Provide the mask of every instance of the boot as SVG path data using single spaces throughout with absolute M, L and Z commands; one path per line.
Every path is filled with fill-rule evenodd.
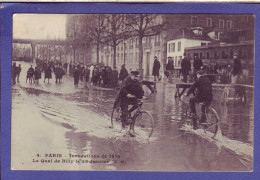
M 197 118 L 196 114 L 195 113 L 191 113 L 191 117 L 193 122 L 193 128 L 194 130 L 198 129 Z

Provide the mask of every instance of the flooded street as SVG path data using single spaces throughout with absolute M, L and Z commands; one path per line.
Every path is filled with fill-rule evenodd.
M 146 139 L 140 136 L 130 137 L 127 131 L 122 129 L 119 123 L 113 129 L 109 128 L 110 124 L 110 116 L 115 98 L 118 92 L 115 90 L 88 88 L 81 83 L 79 87 L 75 88 L 71 77 L 65 76 L 62 83 L 57 85 L 52 78 L 51 84 L 44 84 L 42 79 L 39 85 L 26 84 L 24 74 L 21 74 L 22 82 L 13 86 L 12 91 L 12 158 L 12 169 L 43 170 L 86 170 L 159 171 L 253 171 L 253 140 L 254 120 L 253 91 L 249 91 L 247 104 L 231 101 L 226 104 L 220 104 L 222 90 L 214 89 L 214 100 L 212 104 L 220 116 L 222 133 L 214 140 L 209 133 L 205 134 L 202 130 L 181 130 L 186 104 L 174 97 L 176 86 L 163 81 L 157 84 L 157 93 L 151 95 L 149 99 L 144 102 L 143 109 L 150 112 L 154 119 L 154 131 L 151 139 Z M 59 154 L 62 156 L 54 159 L 47 154 Z M 55 163 L 55 159 L 61 160 Z

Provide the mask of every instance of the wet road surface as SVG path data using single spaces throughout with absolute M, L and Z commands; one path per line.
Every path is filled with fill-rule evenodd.
M 51 84 L 41 85 L 39 89 L 32 85 L 22 83 L 13 86 L 12 93 L 13 98 L 12 105 L 12 158 L 12 169 L 73 170 L 105 170 L 158 171 L 252 171 L 253 167 L 253 97 L 252 92 L 247 93 L 250 101 L 246 104 L 230 102 L 225 105 L 220 105 L 221 90 L 214 90 L 214 100 L 212 104 L 221 117 L 221 128 L 223 136 L 219 135 L 216 140 L 212 139 L 210 134 L 206 134 L 200 130 L 194 131 L 192 129 L 180 130 L 184 116 L 185 103 L 174 98 L 175 87 L 164 82 L 157 85 L 158 92 L 144 102 L 143 109 L 152 113 L 155 123 L 153 136 L 148 140 L 142 137 L 131 137 L 118 125 L 113 129 L 109 128 L 110 124 L 110 115 L 114 100 L 117 94 L 117 90 L 107 90 L 86 88 L 82 85 L 78 88 L 74 88 L 70 77 L 64 77 L 63 84 L 57 85 L 52 81 Z M 44 155 L 53 153 L 63 155 L 57 158 L 64 163 L 47 162 L 54 159 Z M 43 158 L 43 162 L 34 162 L 37 160 L 41 161 Z M 18 147 L 23 147 L 22 152 Z

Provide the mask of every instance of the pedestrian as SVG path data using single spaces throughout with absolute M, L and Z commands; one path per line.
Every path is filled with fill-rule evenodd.
M 93 70 L 93 78 L 92 76 L 93 80 L 93 84 L 94 86 L 98 85 L 99 77 L 99 70 L 97 66 L 96 64 Z
M 17 69 L 16 62 L 13 62 L 12 71 L 12 83 L 13 85 L 16 84 L 16 78 L 18 71 Z
M 125 69 L 125 65 L 124 63 L 121 67 L 120 73 L 119 76 L 119 80 L 122 81 L 127 77 L 128 77 L 128 72 L 126 68 Z
M 41 71 L 39 66 L 38 64 L 35 68 L 34 77 L 36 84 L 39 84 L 39 79 L 41 79 Z
M 85 81 L 85 87 L 89 81 L 90 71 L 89 72 L 89 68 L 87 65 L 84 70 L 85 72 L 84 71 Z
M 56 68 L 55 69 L 55 73 L 56 83 L 60 83 L 63 76 L 65 74 L 63 69 L 62 69 L 60 65 Z
M 181 69 L 183 77 L 183 82 L 187 83 L 187 77 L 189 73 L 189 72 L 191 69 L 191 65 L 190 60 L 186 57 L 186 53 L 184 53 L 183 58 L 181 64 L 181 68 L 183 69 Z
M 89 69 L 90 71 L 89 80 L 91 85 L 91 82 L 93 82 L 93 73 L 94 67 L 93 63 L 92 63 Z
M 166 75 L 168 79 L 169 82 L 172 82 L 172 80 L 174 72 L 174 63 L 172 57 L 168 57 L 168 62 L 166 66 L 167 75 Z
M 111 87 L 114 88 L 118 86 L 118 72 L 115 66 L 114 69 L 111 74 Z
M 19 79 L 21 71 L 21 64 L 19 64 L 19 66 L 17 68 L 17 82 L 19 83 L 20 82 Z
M 159 76 L 160 64 L 159 59 L 158 61 L 157 56 L 155 56 L 154 59 L 153 69 L 152 74 L 154 77 L 154 81 L 156 81 L 156 76 L 159 82 L 161 79 Z
M 28 79 L 29 79 L 29 83 L 32 84 L 32 82 L 35 82 L 34 78 L 34 74 L 35 72 L 32 66 L 33 65 L 31 65 L 27 72 L 26 80 L 26 84 Z
M 107 68 L 106 66 L 106 70 L 108 78 L 108 86 L 111 87 L 113 83 L 112 74 L 112 69 L 109 65 Z M 114 68 L 115 68 L 115 67 L 114 66 Z
M 78 66 L 76 66 L 73 73 L 74 81 L 75 88 L 76 87 L 78 87 L 79 79 L 80 76 L 79 71 L 77 67 Z
M 203 66 L 203 62 L 202 61 L 198 56 L 196 53 L 194 56 L 193 69 L 194 81 L 198 80 L 197 79 L 197 75 L 196 72 L 200 70 Z
M 231 82 L 234 83 L 235 83 L 239 75 L 240 77 L 242 74 L 242 66 L 241 61 L 238 57 L 238 54 L 236 53 L 235 52 L 233 56 L 234 60 L 234 63 L 232 73 L 232 78 Z
M 63 67 L 66 74 L 67 72 L 68 63 L 66 61 L 63 65 Z
M 47 65 L 47 67 L 44 72 L 45 76 L 44 77 L 44 82 L 45 84 L 45 80 L 48 79 L 48 83 L 49 83 L 49 79 L 52 79 L 52 73 L 51 66 L 49 65 Z

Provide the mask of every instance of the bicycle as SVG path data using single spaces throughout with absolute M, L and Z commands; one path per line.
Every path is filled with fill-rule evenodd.
M 219 122 L 219 116 L 215 109 L 209 106 L 206 106 L 205 110 L 206 120 L 205 122 L 200 122 L 200 120 L 201 114 L 199 114 L 197 113 L 195 117 L 193 115 L 192 117 L 191 111 L 190 104 L 185 102 L 186 101 L 180 100 L 183 102 L 188 105 L 185 110 L 185 117 L 184 124 L 191 125 L 192 128 L 193 126 L 193 120 L 197 121 L 198 128 L 203 129 L 206 134 L 206 131 L 213 133 L 213 139 L 217 134 L 218 130 L 220 129 Z M 201 103 L 197 103 L 201 106 L 200 107 L 206 104 L 203 102 Z M 201 113 L 203 112 L 201 111 L 200 111 Z
M 138 104 L 137 102 L 138 107 L 135 111 L 132 117 L 130 114 L 130 112 L 127 116 L 127 120 L 126 125 L 131 127 L 129 127 L 129 130 L 134 130 L 132 134 L 131 131 L 129 131 L 129 132 L 131 136 L 136 136 L 133 134 L 137 134 L 139 133 L 142 135 L 147 136 L 147 138 L 150 138 L 152 136 L 154 124 L 154 120 L 152 116 L 149 112 L 142 110 L 142 104 L 143 104 L 142 100 L 138 100 Z M 120 107 L 116 107 L 118 108 L 114 108 L 111 115 L 111 128 L 115 127 L 114 126 L 114 122 L 120 122 L 121 124 L 121 112 L 122 114 Z

